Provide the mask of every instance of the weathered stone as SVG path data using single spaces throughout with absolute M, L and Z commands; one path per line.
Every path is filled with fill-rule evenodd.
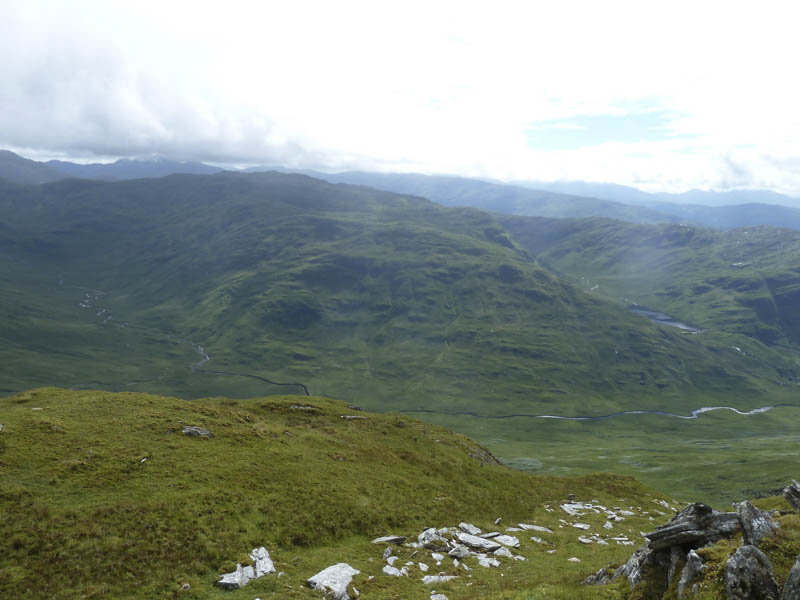
M 651 559 L 652 550 L 646 542 L 645 545 L 637 549 L 624 565 L 618 568 L 611 579 L 615 580 L 623 575 L 628 580 L 631 586 L 634 586 L 640 582 L 642 578 L 642 570 L 645 564 Z
M 491 539 L 493 542 L 497 542 L 505 546 L 509 546 L 515 548 L 519 548 L 520 544 L 519 539 L 513 536 L 505 535 L 499 535 Z
M 449 551 L 448 555 L 454 558 L 463 559 L 473 554 L 466 546 L 462 545 L 456 545 L 456 547 Z
M 471 524 L 464 522 L 459 523 L 459 528 L 464 532 L 476 536 L 482 533 L 481 529 Z
M 389 565 L 385 565 L 382 570 L 385 575 L 394 576 L 401 576 L 405 574 L 399 569 L 393 566 Z
M 501 535 L 500 532 L 499 532 L 493 531 L 495 532 L 490 532 L 484 533 L 479 536 L 480 537 L 487 539 L 491 539 Z
M 773 576 L 771 563 L 765 554 L 753 545 L 740 546 L 726 564 L 725 573 L 726 588 L 729 600 L 778 600 L 779 595 L 777 585 Z
M 702 578 L 704 572 L 707 568 L 699 556 L 694 550 L 690 550 L 686 558 L 686 563 L 680 577 L 677 590 L 679 600 L 683 598 L 688 586 L 691 586 L 696 581 Z
M 492 567 L 500 567 L 500 562 L 496 559 L 483 554 L 478 554 L 478 561 L 479 565 L 487 568 Z
M 513 554 L 505 547 L 500 547 L 492 553 L 496 556 L 504 557 L 509 558 L 514 558 Z
M 457 537 L 460 542 L 472 548 L 492 552 L 502 546 L 493 540 L 486 539 L 482 537 L 479 537 L 465 533 L 460 533 Z
M 743 545 L 752 545 L 757 546 L 761 540 L 774 532 L 776 528 L 776 524 L 767 513 L 756 508 L 748 500 L 737 504 L 737 512 L 739 524 L 742 531 L 743 541 Z
M 578 541 L 583 544 L 592 544 L 593 542 L 593 540 L 589 538 L 583 536 L 579 536 Z
M 450 581 L 457 578 L 457 576 L 443 575 L 427 575 L 422 578 L 423 584 L 428 585 Z
M 795 563 L 789 573 L 781 595 L 781 600 L 800 600 L 800 554 L 797 558 Z
M 400 545 L 405 541 L 406 537 L 404 536 L 386 536 L 382 537 L 376 538 L 372 540 L 372 544 L 377 544 L 386 543 Z
M 694 503 L 681 511 L 665 525 L 646 535 L 650 548 L 654 551 L 666 550 L 674 546 L 681 546 L 691 548 L 696 548 L 725 537 L 731 536 L 739 527 L 737 513 L 721 513 L 702 503 Z
M 793 480 L 791 484 L 782 490 L 783 496 L 795 511 L 800 510 L 800 482 Z
M 439 532 L 434 528 L 429 528 L 422 532 L 418 537 L 418 543 L 423 547 L 432 550 L 443 551 L 447 551 L 447 540 L 439 534 Z
M 581 523 L 577 523 L 577 522 L 572 524 L 573 527 L 576 528 L 583 530 L 587 530 L 591 527 L 589 524 Z
M 686 552 L 679 546 L 673 546 L 670 550 L 669 564 L 667 578 L 668 585 L 672 582 L 673 578 L 676 574 L 678 568 L 685 562 L 686 556 Z
M 209 430 L 201 428 L 197 426 L 183 426 L 182 431 L 185 435 L 190 436 L 206 438 L 213 438 L 214 436 Z
M 448 600 L 447 596 L 443 594 L 433 594 L 430 596 L 430 600 Z
M 429 566 L 427 564 L 420 562 L 419 564 L 418 562 L 418 567 L 421 571 L 426 572 L 429 570 Z
M 392 556 L 393 550 L 391 546 L 388 546 L 384 551 L 383 555 L 383 559 L 385 560 Z
M 553 533 L 553 531 L 549 528 L 536 525 L 531 525 L 522 523 L 518 523 L 519 527 L 524 530 L 528 530 L 535 531 L 543 533 Z
M 395 562 L 400 558 L 396 556 L 387 556 L 385 560 L 389 566 L 393 566 Z
M 583 580 L 582 584 L 587 585 L 604 585 L 610 582 L 613 574 L 605 568 L 601 568 L 594 574 L 590 575 Z
M 273 563 L 266 548 L 260 547 L 252 550 L 249 556 L 254 562 L 254 566 L 247 566 L 243 567 L 238 563 L 236 570 L 230 573 L 221 575 L 217 584 L 226 589 L 237 589 L 244 586 L 251 580 L 276 571 Z
M 347 590 L 347 586 L 351 583 L 353 576 L 361 572 L 346 563 L 338 563 L 323 570 L 307 580 L 307 585 L 312 589 L 325 592 L 332 595 L 333 600 L 350 600 Z

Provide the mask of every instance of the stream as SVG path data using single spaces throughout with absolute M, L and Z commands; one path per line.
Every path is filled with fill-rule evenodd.
M 783 403 L 756 408 L 748 411 L 744 411 L 731 407 L 724 406 L 704 407 L 693 410 L 687 416 L 658 410 L 634 410 L 622 411 L 605 415 L 589 416 L 563 416 L 555 415 L 522 413 L 503 415 L 483 415 L 478 413 L 466 411 L 457 411 L 451 412 L 428 409 L 407 409 L 398 411 L 405 413 L 417 413 L 438 414 L 450 416 L 468 416 L 485 419 L 535 418 L 540 419 L 551 419 L 575 421 L 593 421 L 606 420 L 627 415 L 658 415 L 687 420 L 697 419 L 704 413 L 720 410 L 727 410 L 743 416 L 749 416 L 767 412 L 773 409 L 781 407 L 795 407 L 800 408 L 798 404 Z
M 113 317 L 109 309 L 97 306 L 97 301 L 107 294 L 103 291 L 79 286 L 71 286 L 84 292 L 84 296 L 78 303 L 79 308 L 94 310 L 96 317 L 102 319 L 101 324 L 106 325 L 113 325 L 117 327 L 137 329 L 150 332 L 154 332 L 167 338 L 176 340 L 189 345 L 201 356 L 200 360 L 189 365 L 191 372 L 222 376 L 231 376 L 252 378 L 276 386 L 301 387 L 306 396 L 311 396 L 308 387 L 302 383 L 288 383 L 274 381 L 256 374 L 202 369 L 204 365 L 211 360 L 211 356 L 206 352 L 204 346 L 195 342 L 158 329 L 139 326 L 126 322 L 112 322 Z M 62 286 L 64 280 L 62 275 L 58 283 Z

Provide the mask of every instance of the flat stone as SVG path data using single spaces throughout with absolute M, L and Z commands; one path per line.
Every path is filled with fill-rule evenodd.
M 466 546 L 462 545 L 456 545 L 456 547 L 449 551 L 448 555 L 454 558 L 463 559 L 473 554 L 473 552 L 469 550 Z
M 478 561 L 479 565 L 487 568 L 494 567 L 499 567 L 500 563 L 497 559 L 482 554 L 478 556 Z
M 372 540 L 372 544 L 379 544 L 386 543 L 400 545 L 405 541 L 406 537 L 404 536 L 397 536 L 391 535 L 389 536 L 379 537 Z
M 472 535 L 465 533 L 460 533 L 457 537 L 458 540 L 464 544 L 472 548 L 492 552 L 502 546 L 493 540 L 490 540 L 485 538 Z
M 729 600 L 778 600 L 779 595 L 778 588 L 773 575 L 771 563 L 765 554 L 753 545 L 746 545 L 738 548 L 734 555 L 729 558 L 725 567 L 725 582 Z
M 476 536 L 482 533 L 481 529 L 469 523 L 461 522 L 458 527 L 464 532 Z
M 568 559 L 567 558 L 568 562 L 580 562 L 582 561 L 578 558 L 576 557 L 572 557 Z
M 385 575 L 394 576 L 402 576 L 403 572 L 399 569 L 395 567 L 389 565 L 385 565 L 382 570 Z
M 514 558 L 513 554 L 505 547 L 501 547 L 494 551 L 493 553 L 496 557 L 497 556 L 508 558 Z
M 590 529 L 591 526 L 589 524 L 579 523 L 574 523 L 573 522 L 572 527 L 577 528 L 582 530 L 586 530 Z
M 585 536 L 580 536 L 578 539 L 579 542 L 583 544 L 592 544 L 593 542 L 593 540 L 589 538 L 583 537 Z
M 506 530 L 507 533 L 512 533 L 524 531 L 523 529 L 516 527 L 507 527 Z
M 307 580 L 307 585 L 312 589 L 331 594 L 334 600 L 350 600 L 347 590 L 347 586 L 351 583 L 353 576 L 361 572 L 346 563 L 339 563 L 326 568 Z
M 457 578 L 457 576 L 443 575 L 427 575 L 422 578 L 423 584 L 428 585 L 450 581 Z
M 496 532 L 490 532 L 484 533 L 479 536 L 480 537 L 487 539 L 491 539 L 500 535 L 502 533 L 494 531 Z
M 448 600 L 447 596 L 443 594 L 433 594 L 430 596 L 430 600 Z
M 499 535 L 491 539 L 493 542 L 497 542 L 501 544 L 515 548 L 519 548 L 520 542 L 518 538 L 513 536 L 505 535 Z
M 209 430 L 201 428 L 197 426 L 183 426 L 182 431 L 184 435 L 195 437 L 210 438 L 208 439 L 215 437 Z
M 536 525 L 532 525 L 523 523 L 518 523 L 519 527 L 524 530 L 529 530 L 538 532 L 543 533 L 553 533 L 553 531 L 546 527 Z

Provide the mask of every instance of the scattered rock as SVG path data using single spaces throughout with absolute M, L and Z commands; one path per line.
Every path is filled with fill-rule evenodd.
M 388 543 L 392 544 L 401 545 L 405 541 L 406 537 L 404 536 L 386 536 L 373 539 L 372 542 L 374 544 Z
M 553 533 L 553 531 L 549 528 L 536 525 L 531 525 L 523 523 L 518 523 L 519 527 L 524 530 L 528 530 L 535 531 L 543 533 Z
M 737 505 L 737 512 L 739 524 L 742 530 L 743 541 L 743 545 L 752 545 L 757 546 L 760 541 L 775 531 L 776 527 L 775 523 L 767 513 L 756 508 L 749 501 L 745 501 Z
M 500 563 L 497 559 L 488 556 L 484 554 L 478 554 L 478 561 L 479 565 L 487 568 L 492 567 L 499 567 Z
M 473 535 L 477 536 L 483 533 L 481 529 L 469 523 L 461 522 L 458 527 L 464 532 Z
M 783 496 L 792 507 L 796 511 L 800 510 L 800 482 L 793 480 L 791 484 L 782 490 Z
M 482 534 L 478 537 L 481 537 L 487 539 L 491 539 L 501 535 L 500 532 L 489 532 Z
M 578 558 L 576 557 L 572 557 L 568 559 L 567 558 L 568 562 L 580 562 L 582 561 Z
M 457 578 L 457 576 L 443 575 L 427 575 L 422 578 L 423 584 L 428 585 L 444 582 L 450 581 Z
M 382 570 L 385 575 L 392 576 L 400 576 L 407 575 L 407 572 L 403 572 L 406 570 L 401 570 L 389 565 L 385 565 Z
M 492 552 L 502 546 L 495 541 L 465 533 L 459 533 L 457 537 L 459 541 L 474 549 L 483 550 L 490 552 Z
M 692 591 L 696 589 L 695 581 L 701 579 L 704 572 L 707 568 L 700 557 L 696 554 L 694 550 L 690 550 L 686 558 L 686 563 L 681 574 L 678 585 L 678 599 L 682 600 L 685 592 L 688 586 L 692 585 Z
M 448 600 L 447 596 L 443 594 L 433 594 L 430 596 L 430 600 Z
M 262 577 L 263 575 L 275 572 L 276 570 L 267 550 L 263 547 L 252 549 L 249 557 L 254 561 L 254 565 L 243 567 L 239 564 L 234 572 L 221 575 L 217 584 L 226 589 L 237 589 L 247 584 L 250 580 Z
M 339 563 L 323 570 L 307 580 L 307 584 L 310 588 L 332 594 L 334 600 L 350 600 L 347 590 L 347 586 L 351 583 L 353 576 L 361 573 L 346 563 Z
M 800 556 L 798 556 L 797 560 L 790 571 L 782 591 L 781 600 L 800 600 Z
M 195 437 L 210 438 L 208 439 L 215 437 L 209 430 L 195 426 L 183 426 L 182 431 L 184 435 Z
M 431 552 L 431 556 L 436 562 L 437 560 L 437 565 L 441 563 L 442 560 L 444 560 L 444 555 L 437 552 L 433 552 L 432 554 Z
M 501 522 L 501 518 L 499 516 L 494 522 L 495 525 L 497 525 Z
M 180 586 L 181 591 L 189 591 L 191 588 L 190 584 L 187 581 Z
M 493 555 L 497 556 L 509 558 L 514 558 L 514 555 L 505 547 L 501 547 L 494 551 Z
M 393 566 L 394 564 L 398 559 L 398 557 L 396 556 L 388 556 L 390 557 L 386 557 L 386 561 L 389 566 Z
M 519 548 L 520 544 L 519 539 L 513 536 L 505 535 L 499 535 L 491 539 L 493 542 L 497 542 L 505 546 L 509 546 L 515 548 Z
M 364 420 L 368 417 L 356 415 L 341 415 L 341 418 L 345 420 Z
M 0 424 L 0 431 L 2 431 L 4 427 L 3 424 Z
M 605 568 L 601 568 L 594 574 L 588 576 L 581 584 L 588 585 L 603 585 L 608 584 L 611 580 L 613 573 L 609 571 Z
M 454 558 L 463 559 L 473 554 L 466 546 L 462 545 L 456 545 L 456 547 L 449 551 L 448 555 Z
M 589 538 L 583 537 L 585 536 L 580 536 L 578 539 L 579 542 L 583 544 L 592 544 L 593 542 L 593 540 Z
M 591 527 L 589 524 L 579 523 L 573 523 L 572 526 L 579 529 L 583 530 L 587 530 Z
M 422 532 L 418 537 L 418 543 L 423 547 L 431 550 L 442 551 L 447 551 L 447 540 L 439 534 L 439 532 L 434 528 L 429 528 Z
M 388 546 L 384 551 L 383 555 L 383 559 L 385 560 L 392 556 L 393 550 L 391 546 Z
M 423 572 L 427 572 L 429 569 L 428 565 L 424 563 L 420 562 L 418 565 L 419 569 Z
M 779 595 L 777 585 L 773 576 L 771 563 L 764 553 L 752 545 L 744 545 L 737 549 L 733 556 L 727 561 L 725 569 L 725 581 L 729 600 L 778 600 Z

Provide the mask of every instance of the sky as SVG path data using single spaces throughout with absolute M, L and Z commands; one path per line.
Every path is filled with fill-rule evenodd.
M 583 180 L 631 185 L 650 191 L 762 188 L 800 197 L 800 85 L 796 29 L 800 12 L 794 2 L 634 1 L 421 2 L 279 1 L 244 2 L 72 0 L 65 2 L 0 0 L 0 146 L 38 160 L 54 158 L 84 162 L 154 156 L 235 166 L 270 165 L 338 171 L 352 169 L 453 174 L 507 180 Z

